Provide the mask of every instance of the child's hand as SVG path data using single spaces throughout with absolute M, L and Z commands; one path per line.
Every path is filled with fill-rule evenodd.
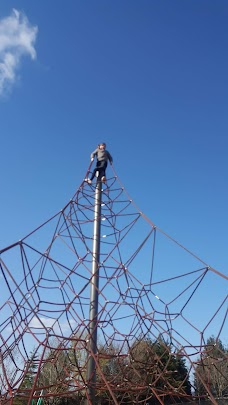
M 91 158 L 91 162 L 95 161 L 94 160 L 94 158 Z

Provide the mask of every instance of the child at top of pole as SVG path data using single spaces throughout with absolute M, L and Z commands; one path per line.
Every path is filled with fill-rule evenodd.
M 96 171 L 98 174 L 97 179 L 102 181 L 104 184 L 106 181 L 106 169 L 109 161 L 111 165 L 113 163 L 113 159 L 111 155 L 106 149 L 106 144 L 104 143 L 100 143 L 96 149 L 91 153 L 91 161 L 93 162 L 95 155 L 97 160 L 96 162 L 96 166 L 94 169 L 90 178 L 87 178 L 84 180 L 90 184 L 92 183 L 92 181 L 96 175 Z

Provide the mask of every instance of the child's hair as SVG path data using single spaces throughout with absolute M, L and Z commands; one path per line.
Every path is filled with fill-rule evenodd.
M 99 144 L 98 145 L 99 148 L 102 144 L 105 148 L 106 147 L 106 143 L 103 142 Z

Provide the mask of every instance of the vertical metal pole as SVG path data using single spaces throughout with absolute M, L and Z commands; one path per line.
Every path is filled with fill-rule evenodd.
M 89 323 L 89 343 L 88 341 L 89 354 L 87 366 L 87 372 L 88 394 L 90 401 L 86 401 L 87 405 L 88 403 L 95 404 L 95 395 L 96 373 L 96 366 L 94 358 L 96 354 L 97 350 L 97 324 L 99 285 L 99 273 L 100 251 L 100 239 L 101 217 L 101 181 L 97 181 L 95 192 L 94 219 L 93 251 L 92 268 L 92 273 L 90 291 L 90 300 Z

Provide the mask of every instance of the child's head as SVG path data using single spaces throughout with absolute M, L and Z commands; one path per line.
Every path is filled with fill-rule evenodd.
M 105 149 L 106 148 L 106 144 L 105 143 L 101 143 L 98 145 L 99 149 Z

